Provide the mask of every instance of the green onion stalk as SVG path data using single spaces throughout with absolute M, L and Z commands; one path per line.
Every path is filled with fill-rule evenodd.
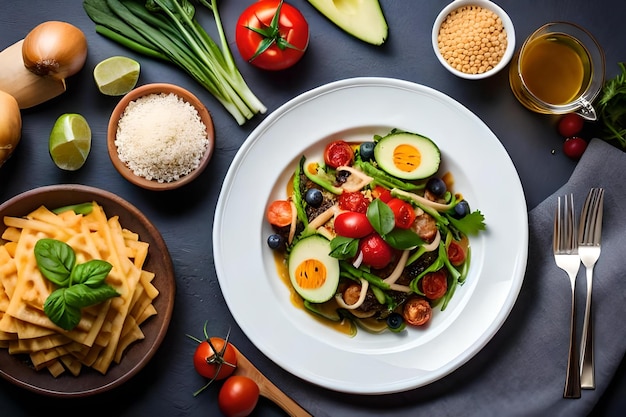
M 140 54 L 170 62 L 183 70 L 211 93 L 237 121 L 241 125 L 258 113 L 265 113 L 267 109 L 249 88 L 237 67 L 227 42 L 217 5 L 217 0 L 196 0 L 199 4 L 209 9 L 213 14 L 220 40 L 218 45 L 199 24 L 195 17 L 196 9 L 190 0 L 84 0 L 83 6 L 87 14 L 96 25 L 96 32 Z

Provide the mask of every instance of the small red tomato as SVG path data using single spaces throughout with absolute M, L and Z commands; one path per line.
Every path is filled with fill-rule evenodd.
M 577 160 L 581 158 L 587 146 L 587 142 L 579 137 L 572 137 L 567 139 L 566 139 L 563 145 L 563 151 L 565 155 L 572 159 Z
M 451 264 L 455 266 L 459 266 L 464 263 L 465 259 L 465 252 L 462 246 L 454 241 L 451 241 L 448 247 L 447 252 L 448 259 L 450 260 Z
M 437 271 L 428 273 L 422 278 L 421 283 L 422 287 L 422 291 L 427 298 L 434 300 L 440 298 L 446 294 L 447 288 L 447 278 L 445 270 L 439 270 Z
M 381 269 L 387 266 L 391 261 L 393 253 L 392 248 L 384 241 L 380 235 L 374 233 L 362 239 L 361 239 L 359 247 L 363 255 L 363 263 L 377 269 Z
M 360 192 L 343 192 L 337 199 L 339 208 L 343 210 L 362 213 L 366 213 L 368 207 L 371 202 Z
M 324 153 L 324 160 L 327 165 L 333 168 L 336 168 L 340 166 L 351 166 L 354 160 L 354 151 L 352 147 L 346 142 L 342 140 L 330 142 L 325 148 Z
M 563 115 L 558 122 L 557 129 L 560 135 L 564 138 L 569 138 L 578 135 L 582 131 L 584 124 L 584 120 L 579 114 L 573 113 Z
M 399 228 L 405 229 L 409 229 L 412 225 L 415 219 L 416 215 L 414 210 L 410 203 L 397 198 L 391 198 L 387 203 L 392 210 L 394 214 L 395 220 L 395 226 Z
M 420 297 L 413 297 L 406 301 L 404 306 L 402 315 L 407 323 L 414 326 L 420 326 L 425 324 L 431 319 L 432 309 L 429 302 L 425 299 Z
M 227 378 L 234 372 L 237 362 L 237 356 L 236 351 L 230 343 L 226 343 L 224 339 L 216 337 L 211 337 L 209 342 L 205 340 L 198 344 L 194 354 L 193 361 L 194 367 L 199 374 L 206 378 L 217 380 L 221 380 Z
M 270 224 L 280 227 L 284 227 L 290 225 L 292 221 L 292 207 L 290 202 L 286 200 L 274 200 L 268 207 L 266 214 L 267 219 Z
M 225 381 L 220 390 L 218 396 L 218 405 L 223 414 L 228 417 L 245 417 L 250 415 L 256 406 L 260 395 L 260 389 L 256 382 L 250 378 L 244 376 L 236 375 L 230 377 Z
M 390 190 L 387 189 L 379 185 L 376 185 L 374 189 L 372 191 L 372 197 L 377 198 L 386 203 L 390 201 L 392 199 Z
M 242 58 L 259 68 L 267 70 L 282 70 L 292 66 L 301 59 L 307 48 L 309 41 L 309 28 L 308 23 L 302 14 L 296 7 L 278 0 L 262 0 L 251 4 L 239 17 L 236 28 L 236 43 Z M 278 14 L 279 18 L 273 23 L 274 17 Z
M 335 232 L 340 236 L 357 239 L 364 237 L 374 232 L 374 230 L 367 217 L 364 213 L 356 212 L 343 212 L 336 217 L 334 222 Z

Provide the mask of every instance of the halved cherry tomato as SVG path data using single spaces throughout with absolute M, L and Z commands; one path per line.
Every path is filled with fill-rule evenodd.
M 266 213 L 269 223 L 276 226 L 281 227 L 287 226 L 291 224 L 292 218 L 292 207 L 290 202 L 286 200 L 274 200 L 269 206 Z
M 437 271 L 428 273 L 421 279 L 422 290 L 425 296 L 430 299 L 433 300 L 440 298 L 446 293 L 447 289 L 447 278 L 445 270 L 439 270 Z
M 227 417 L 244 417 L 248 416 L 252 413 L 258 402 L 260 391 L 259 387 L 255 381 L 250 378 L 245 376 L 236 375 L 230 377 L 225 381 L 220 390 L 218 396 L 218 405 L 223 414 Z
M 393 253 L 392 248 L 383 240 L 381 236 L 376 233 L 373 233 L 361 239 L 359 248 L 363 255 L 363 263 L 377 269 L 381 269 L 387 266 L 391 261 Z
M 343 212 L 336 217 L 334 223 L 335 232 L 340 236 L 358 239 L 366 236 L 374 232 L 374 230 L 367 217 L 364 213 L 356 212 Z
M 377 185 L 372 191 L 372 197 L 377 198 L 386 203 L 390 201 L 392 198 L 390 190 L 387 189 L 379 185 Z
M 237 362 L 237 356 L 236 351 L 230 343 L 226 343 L 224 339 L 217 337 L 210 337 L 210 344 L 206 339 L 197 345 L 193 358 L 194 369 L 203 377 L 215 380 L 221 380 L 227 378 L 234 372 Z
M 340 209 L 353 212 L 366 213 L 368 207 L 371 202 L 360 192 L 344 192 L 338 196 L 337 201 Z
M 276 27 L 272 27 L 272 21 L 281 2 L 277 0 L 263 0 L 252 3 L 240 16 L 236 28 L 236 43 L 242 58 L 261 69 L 270 70 L 280 70 L 288 68 L 300 60 L 308 46 L 309 38 L 309 27 L 307 21 L 299 10 L 290 4 L 282 2 Z
M 403 310 L 403 316 L 405 320 L 408 324 L 416 326 L 420 326 L 425 324 L 431 319 L 432 309 L 429 302 L 426 299 L 418 297 L 413 297 L 406 301 Z
M 387 203 L 392 210 L 394 214 L 396 227 L 404 229 L 409 229 L 412 225 L 415 219 L 416 215 L 414 210 L 410 203 L 397 198 L 391 198 Z
M 451 264 L 455 266 L 459 266 L 464 263 L 466 257 L 464 248 L 461 245 L 454 241 L 451 241 L 448 247 L 447 252 L 448 259 L 450 260 Z
M 325 147 L 324 156 L 324 160 L 327 165 L 333 167 L 331 168 L 336 168 L 340 166 L 351 166 L 354 160 L 354 151 L 350 145 L 346 142 L 342 140 L 338 140 L 330 143 Z

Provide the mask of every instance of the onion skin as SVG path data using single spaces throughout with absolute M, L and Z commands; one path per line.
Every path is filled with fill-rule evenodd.
M 20 110 L 16 98 L 5 92 L 0 90 L 0 168 L 11 155 L 17 146 L 21 138 L 22 122 Z
M 75 26 L 65 22 L 57 21 L 48 21 L 40 24 L 30 31 L 24 39 L 22 50 L 24 65 L 30 71 L 39 76 L 49 76 L 56 79 L 64 79 L 75 74 L 83 68 L 87 55 L 87 41 L 83 32 Z

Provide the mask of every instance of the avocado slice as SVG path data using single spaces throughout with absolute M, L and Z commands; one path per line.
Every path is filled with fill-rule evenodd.
M 315 8 L 343 30 L 357 38 L 371 44 L 380 45 L 384 43 L 388 35 L 388 26 L 378 0 L 308 0 Z

